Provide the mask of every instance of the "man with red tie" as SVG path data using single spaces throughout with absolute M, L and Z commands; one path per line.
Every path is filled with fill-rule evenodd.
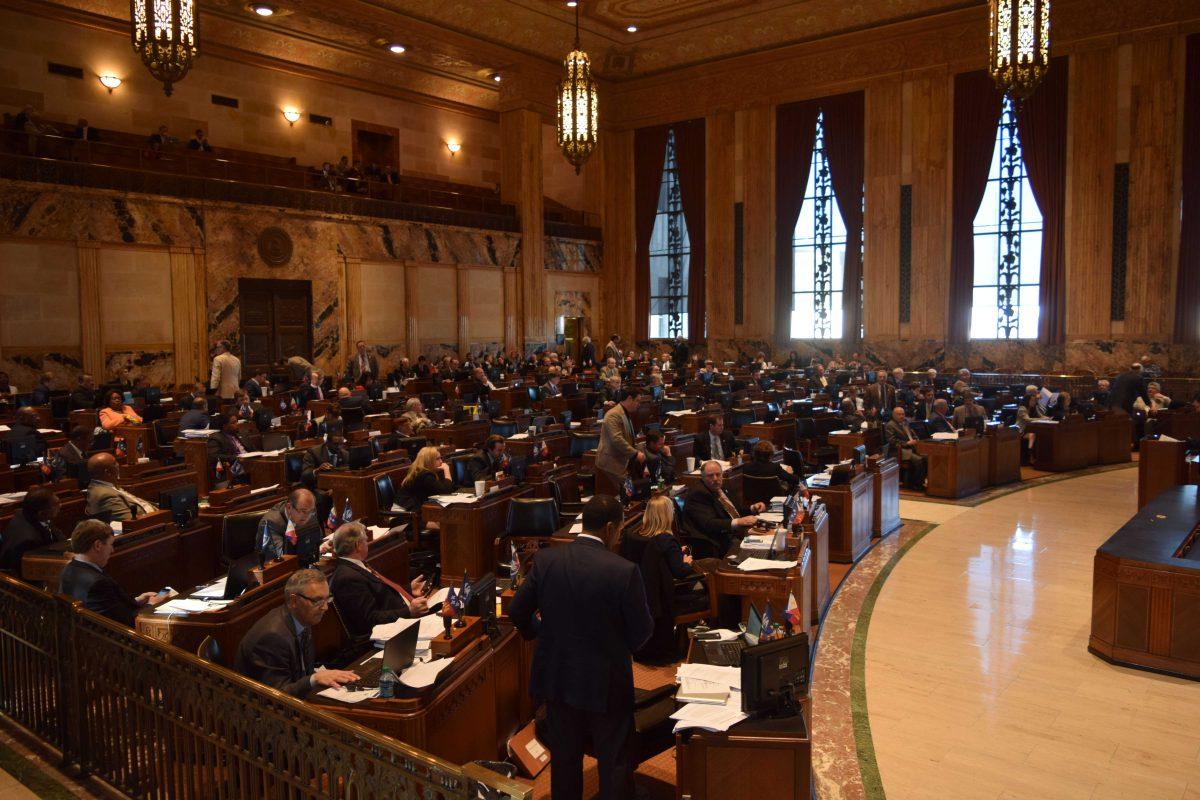
M 361 639 L 369 636 L 374 625 L 391 623 L 402 617 L 418 617 L 428 612 L 426 579 L 420 575 L 406 588 L 392 581 L 366 564 L 369 551 L 369 534 L 361 523 L 350 522 L 340 526 L 333 536 L 332 549 L 337 559 L 330 583 L 336 606 L 351 636 Z

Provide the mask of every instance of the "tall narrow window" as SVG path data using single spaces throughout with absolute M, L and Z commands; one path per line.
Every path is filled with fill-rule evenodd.
M 1028 339 L 1038 337 L 1039 291 L 1043 227 L 1042 218 L 1027 177 L 1020 144 L 1016 111 L 1005 95 L 986 191 L 974 221 L 974 283 L 969 336 L 974 339 Z
M 655 224 L 649 245 L 650 277 L 650 304 L 649 333 L 651 338 L 673 338 L 686 336 L 688 329 L 688 300 L 687 295 L 690 248 L 689 236 L 681 199 L 676 158 L 674 130 L 668 132 Z
M 841 338 L 843 334 L 843 283 L 847 238 L 847 233 L 832 186 L 828 160 L 825 154 L 824 116 L 818 113 L 812 160 L 800 214 L 793 235 L 793 302 L 790 328 L 792 338 L 807 339 Z

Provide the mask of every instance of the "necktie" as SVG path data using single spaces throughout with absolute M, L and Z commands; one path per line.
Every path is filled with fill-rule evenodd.
M 739 512 L 723 491 L 724 490 L 718 490 L 718 499 L 724 509 L 731 519 L 737 519 L 739 516 Z
M 312 671 L 309 664 L 309 652 L 311 648 L 311 636 L 310 629 L 305 627 L 297 638 L 299 650 L 301 670 L 304 675 L 309 675 Z
M 412 595 L 401 586 L 370 567 L 366 567 L 369 572 L 387 586 L 399 594 L 405 600 L 406 604 L 411 604 L 413 599 Z
M 718 460 L 724 460 L 724 455 L 720 437 L 710 434 L 712 444 L 711 447 L 711 451 L 713 459 Z

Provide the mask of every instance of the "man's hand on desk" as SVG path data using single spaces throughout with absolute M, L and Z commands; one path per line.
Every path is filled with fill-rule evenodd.
M 750 505 L 750 510 L 753 514 L 757 514 L 762 512 L 766 510 L 766 504 L 763 502 L 758 502 Z
M 148 605 L 152 607 L 156 606 L 170 599 L 170 594 L 161 594 L 151 591 L 140 594 L 135 598 L 138 605 Z
M 360 679 L 356 673 L 347 670 L 329 669 L 322 669 L 314 672 L 310 678 L 311 685 L 315 687 L 330 688 L 339 688 L 344 684 L 354 682 Z
M 758 521 L 758 517 L 754 515 L 748 515 L 732 520 L 737 527 L 746 528 L 752 527 Z

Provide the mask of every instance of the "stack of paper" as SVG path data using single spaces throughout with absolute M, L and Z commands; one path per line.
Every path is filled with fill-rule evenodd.
M 670 716 L 677 721 L 673 732 L 689 729 L 699 729 L 716 732 L 726 731 L 734 725 L 748 718 L 741 708 L 741 691 L 731 691 L 724 703 L 718 704 L 688 703 Z
M 959 438 L 957 432 L 936 432 L 931 435 L 931 439 L 935 441 L 941 441 L 956 440 Z
M 770 560 L 751 557 L 744 560 L 738 566 L 738 570 L 747 572 L 782 569 L 788 569 L 797 566 L 798 562 L 794 560 L 785 561 L 781 560 Z
M 156 607 L 154 613 L 163 615 L 180 614 L 201 613 L 214 610 L 218 610 L 233 601 L 229 600 L 198 599 L 184 598 L 171 600 Z
M 529 434 L 526 432 L 522 432 L 520 433 L 515 433 L 508 437 L 509 439 L 516 440 L 520 440 L 529 438 Z
M 412 625 L 419 624 L 418 641 L 423 640 L 427 641 L 444 633 L 444 625 L 442 617 L 436 614 L 428 614 L 419 618 L 402 618 L 392 623 L 377 625 L 372 629 L 371 638 L 374 645 L 378 648 L 383 648 L 386 642 Z
M 379 692 L 378 688 L 374 688 L 355 690 L 350 690 L 344 687 L 331 688 L 331 687 L 318 692 L 319 696 L 330 698 L 342 702 L 352 704 L 358 703 L 368 699 L 372 699 L 378 696 Z
M 696 728 L 712 731 L 724 731 L 748 717 L 742 712 L 741 702 L 740 669 L 736 667 L 722 667 L 703 664 L 685 664 L 678 666 L 676 679 L 681 685 L 676 698 L 687 703 L 670 717 L 676 721 L 675 731 Z
M 191 594 L 191 598 L 200 599 L 222 599 L 226 588 L 226 577 L 223 577 L 205 586 L 199 588 Z
M 181 431 L 181 436 L 184 438 L 207 438 L 215 434 L 220 431 L 213 429 L 188 429 Z
M 448 657 L 422 663 L 416 663 L 401 672 L 399 676 L 401 683 L 415 689 L 425 688 L 432 685 L 442 671 L 452 663 L 454 657 Z
M 265 451 L 249 451 L 239 454 L 238 458 L 252 458 L 264 456 L 276 456 L 286 451 L 283 449 L 275 449 L 277 450 Z
M 278 488 L 279 483 L 268 486 L 251 489 L 249 495 L 254 496 L 266 493 L 272 492 Z
M 474 494 L 462 493 L 454 493 L 456 494 L 437 495 L 431 496 L 429 499 L 444 506 L 454 504 L 468 504 L 475 503 L 477 499 Z

